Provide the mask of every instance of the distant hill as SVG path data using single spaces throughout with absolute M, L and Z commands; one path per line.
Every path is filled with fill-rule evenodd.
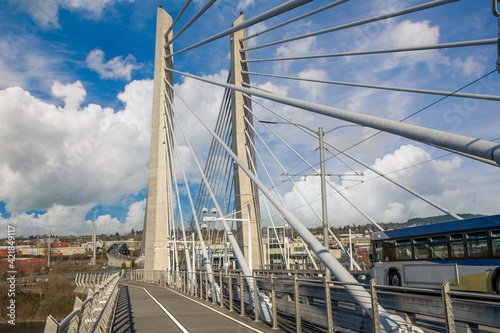
M 391 229 L 402 228 L 410 226 L 419 225 L 424 225 L 437 223 L 446 222 L 454 220 L 451 216 L 447 215 L 440 215 L 438 216 L 427 217 L 419 218 L 414 218 L 410 219 L 406 222 L 402 223 L 383 223 L 380 225 L 385 226 L 384 229 Z M 472 214 L 466 213 L 464 214 L 457 214 L 462 218 L 466 219 L 485 216 L 480 214 Z

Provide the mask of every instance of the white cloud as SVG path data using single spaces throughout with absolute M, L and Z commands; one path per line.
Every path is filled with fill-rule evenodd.
M 485 66 L 481 63 L 479 62 L 471 56 L 470 56 L 463 60 L 460 58 L 455 59 L 453 63 L 454 68 L 465 76 L 469 76 L 476 77 L 480 76 L 485 70 Z
M 118 2 L 132 2 L 135 0 L 52 0 L 35 1 L 29 0 L 9 0 L 13 3 L 17 4 L 21 10 L 25 11 L 30 14 L 34 22 L 36 22 L 40 27 L 45 28 L 49 27 L 60 28 L 59 19 L 59 11 L 62 9 L 67 9 L 71 11 L 84 10 L 92 19 L 100 18 L 105 7 L 113 5 Z
M 125 104 L 125 109 L 116 111 L 91 104 L 81 109 L 76 109 L 85 93 L 79 82 L 65 86 L 57 82 L 52 86 L 57 95 L 65 99 L 66 105 L 62 108 L 40 100 L 17 86 L 0 91 L 0 153 L 3 157 L 0 163 L 0 200 L 6 202 L 6 209 L 10 212 L 21 212 L 35 209 L 44 211 L 55 205 L 70 206 L 98 203 L 105 205 L 113 204 L 116 200 L 125 195 L 135 194 L 147 186 L 151 121 L 152 80 L 132 81 L 119 97 Z
M 433 160 L 427 163 L 420 164 L 432 158 L 429 154 L 421 148 L 411 145 L 404 145 L 392 153 L 376 160 L 372 167 L 454 212 L 461 213 L 470 206 L 470 200 L 483 195 L 462 176 L 460 169 L 462 162 L 461 158 L 455 157 L 450 160 Z M 340 183 L 338 178 L 331 178 L 338 188 L 373 219 L 378 222 L 403 222 L 412 217 L 419 216 L 428 216 L 445 214 L 419 199 L 418 199 L 368 170 L 363 170 L 365 176 L 356 178 L 364 182 L 352 187 L 357 182 L 347 181 Z M 329 186 L 327 186 L 329 219 L 330 225 L 365 224 L 369 222 Z M 308 226 L 318 226 L 319 222 L 295 188 L 286 193 L 284 197 L 286 205 L 294 214 Z M 321 213 L 321 198 L 319 177 L 308 177 L 296 183 L 317 211 Z M 356 179 L 350 176 L 350 180 Z
M 86 93 L 82 83 L 79 81 L 74 82 L 76 83 L 65 85 L 61 84 L 59 81 L 55 81 L 52 87 L 52 93 L 54 96 L 62 98 L 64 100 L 66 109 L 79 109 L 80 105 L 83 101 L 85 99 Z
M 408 19 L 396 24 L 391 23 L 381 32 L 379 36 L 370 43 L 369 47 L 386 48 L 399 48 L 415 46 L 435 44 L 439 42 L 440 33 L 438 25 L 431 26 L 431 22 L 426 20 L 417 22 L 413 22 Z M 449 64 L 449 59 L 436 50 L 422 51 L 395 53 L 390 56 L 385 57 L 379 70 L 388 70 L 404 64 L 412 67 L 419 63 L 426 63 L 431 70 L 438 64 Z
M 130 80 L 131 76 L 131 72 L 136 69 L 141 67 L 141 65 L 137 65 L 135 57 L 130 54 L 124 58 L 123 56 L 118 56 L 111 59 L 105 62 L 105 55 L 103 51 L 99 49 L 95 49 L 88 53 L 86 60 L 86 63 L 89 69 L 96 71 L 102 79 L 123 79 Z
M 308 101 L 313 101 L 317 98 L 322 96 L 324 92 L 324 84 L 304 81 L 299 81 L 299 86 L 307 92 L 308 96 Z M 297 76 L 300 78 L 312 79 L 317 80 L 324 80 L 328 79 L 327 74 L 324 70 L 319 69 L 309 68 L 298 73 Z
M 9 225 L 16 228 L 16 235 L 33 235 L 37 229 L 41 235 L 49 233 L 49 227 L 53 234 L 61 236 L 64 235 L 79 235 L 84 234 L 88 235 L 92 233 L 92 221 L 84 218 L 92 208 L 93 204 L 66 206 L 55 204 L 44 213 L 40 215 L 23 213 L 13 214 L 8 218 L 0 217 L 0 225 Z M 99 216 L 96 220 L 97 233 L 112 234 L 118 232 L 122 234 L 130 232 L 132 228 L 136 230 L 142 230 L 144 221 L 145 203 L 146 199 L 129 204 L 127 216 L 124 221 L 120 221 L 116 217 L 112 217 L 108 214 Z
M 236 8 L 236 10 L 245 10 L 249 7 L 253 5 L 255 1 L 253 0 L 240 0 Z

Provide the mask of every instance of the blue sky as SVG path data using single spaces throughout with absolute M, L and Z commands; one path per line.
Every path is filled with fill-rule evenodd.
M 156 8 L 160 5 L 175 18 L 185 1 L 83 0 L 58 0 L 36 1 L 0 1 L 0 27 L 4 33 L 0 40 L 0 225 L 15 224 L 20 234 L 47 232 L 49 225 L 61 234 L 89 234 L 94 210 L 98 210 L 99 232 L 112 233 L 142 228 L 148 173 Z M 495 69 L 496 45 L 482 47 L 302 61 L 251 63 L 250 69 L 256 72 L 323 79 L 454 91 Z M 455 212 L 498 214 L 498 169 L 454 155 L 438 159 L 443 151 L 386 134 L 382 134 L 349 151 L 366 163 L 386 172 L 409 168 L 393 174 L 396 178 Z M 489 2 L 464 1 L 352 29 L 249 52 L 250 59 L 375 49 L 498 37 L 497 19 L 492 16 Z M 440 97 L 316 84 L 252 76 L 252 83 L 275 92 L 319 103 L 398 120 L 435 102 Z M 366 169 L 345 160 L 341 163 L 330 160 L 327 173 L 365 172 L 366 176 L 358 182 L 331 179 L 379 222 L 402 221 L 415 216 L 436 215 L 440 213 L 381 181 L 371 179 Z M 407 120 L 415 124 L 490 140 L 497 137 L 500 120 L 497 102 L 448 98 Z M 420 4 L 426 1 L 369 1 L 352 0 L 345 4 L 250 40 L 249 45 L 261 44 Z M 283 2 L 260 0 L 220 0 L 174 43 L 174 52 L 228 28 L 242 10 L 249 19 Z M 225 81 L 229 67 L 229 36 L 174 58 L 174 67 L 178 70 Z M 177 88 L 212 125 L 215 121 L 222 95 L 221 89 L 175 75 Z M 328 129 L 345 123 L 275 104 L 267 104 L 296 122 L 315 128 L 322 126 Z M 293 128 L 275 126 L 277 130 L 313 163 L 317 164 L 316 140 L 303 136 Z M 288 181 L 280 186 L 284 200 L 309 227 L 319 222 L 308 219 L 311 213 Z M 344 202 L 331 200 L 330 217 L 333 225 L 367 223 Z M 351 128 L 332 132 L 326 139 L 346 148 L 375 132 L 367 128 Z M 191 142 L 203 157 L 211 138 L 179 102 L 178 109 L 190 130 L 199 134 Z M 287 167 L 298 172 L 308 169 L 263 128 L 258 127 Z M 249 34 L 329 3 L 319 0 L 249 28 Z M 463 92 L 500 95 L 500 78 L 496 72 L 467 88 Z M 318 178 L 306 176 L 298 185 L 319 209 Z M 206 1 L 195 0 L 174 29 L 175 34 Z M 199 179 L 192 162 L 186 159 L 186 167 L 193 184 Z M 259 107 L 254 108 L 261 118 L 270 119 L 274 117 Z M 268 167 L 275 176 L 282 171 L 270 162 Z M 191 210 L 184 204 L 185 218 Z

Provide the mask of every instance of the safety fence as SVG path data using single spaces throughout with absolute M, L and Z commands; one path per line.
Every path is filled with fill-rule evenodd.
M 408 322 L 428 332 L 500 332 L 500 296 L 450 291 L 448 284 L 444 284 L 440 290 L 395 287 L 375 285 L 373 279 L 368 283 L 344 283 L 333 280 L 328 282 L 324 277 L 312 277 L 295 272 L 288 275 L 280 273 L 276 275 L 270 271 L 265 275 L 262 270 L 252 276 L 257 283 L 258 288 L 249 288 L 246 277 L 238 270 L 230 271 L 216 270 L 211 277 L 205 270 L 198 270 L 190 275 L 187 271 L 146 271 L 139 269 L 133 271 L 131 275 L 132 280 L 150 283 L 170 287 L 238 313 L 243 316 L 248 316 L 257 321 L 262 320 L 260 313 L 256 310 L 259 291 L 264 293 L 272 310 L 272 321 L 268 323 L 274 328 L 291 328 L 297 332 L 386 332 L 380 322 L 378 313 L 387 312 L 401 316 Z M 360 307 L 346 289 L 349 285 L 361 287 L 368 290 L 375 315 L 373 316 Z M 218 301 L 217 293 L 218 289 L 223 297 Z M 210 284 L 211 279 L 216 284 Z
M 82 302 L 77 296 L 72 312 L 59 323 L 50 315 L 48 316 L 44 332 L 47 333 L 68 333 L 91 332 L 108 332 L 111 324 L 118 294 L 118 283 L 121 273 L 119 272 L 103 272 L 99 273 L 92 273 L 92 281 L 89 275 L 77 275 L 76 282 L 80 285 L 84 280 L 87 285 L 93 284 L 95 291 L 88 289 L 88 294 L 87 299 Z M 97 285 L 97 281 L 103 282 Z

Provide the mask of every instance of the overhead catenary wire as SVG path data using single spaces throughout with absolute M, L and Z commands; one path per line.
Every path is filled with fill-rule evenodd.
M 408 8 L 380 15 L 365 19 L 318 31 L 294 37 L 287 38 L 277 41 L 265 44 L 242 49 L 241 48 L 241 52 L 244 52 L 258 49 L 270 46 L 276 45 L 323 34 L 327 33 L 341 30 L 374 22 L 415 12 L 435 7 L 449 3 L 458 1 L 460 0 L 436 0 L 430 2 Z
M 487 39 L 468 41 L 454 42 L 437 44 L 433 44 L 416 46 L 395 48 L 372 50 L 358 51 L 334 53 L 327 54 L 311 55 L 288 57 L 275 58 L 242 60 L 242 63 L 264 62 L 273 61 L 279 61 L 298 60 L 322 58 L 342 57 L 349 56 L 369 55 L 378 54 L 394 53 L 403 52 L 418 51 L 439 49 L 474 46 L 489 45 L 496 45 L 498 41 L 498 38 Z
M 314 0 L 289 0 L 289 1 L 261 14 L 238 25 L 221 32 L 213 36 L 192 45 L 181 50 L 165 56 L 166 59 L 178 54 L 183 53 L 190 50 L 206 44 L 221 38 L 229 35 L 234 32 L 245 28 L 278 15 L 302 5 L 309 2 Z M 166 48 L 169 44 L 165 45 Z
M 365 212 L 357 205 L 343 193 L 328 179 L 326 179 L 326 183 L 331 187 L 345 200 L 362 215 L 370 222 L 380 231 L 383 231 L 383 228 Z M 318 170 L 311 164 L 306 160 L 295 150 L 280 136 L 267 125 L 268 124 L 263 123 L 264 126 L 271 132 L 282 142 L 298 157 L 312 169 L 315 173 L 320 174 L 319 170 Z
M 284 26 L 302 19 L 310 16 L 339 5 L 348 1 L 350 0 L 339 0 L 337 1 L 319 8 L 304 14 L 298 16 L 292 19 L 286 21 L 274 26 L 258 32 L 240 39 L 240 42 L 253 38 L 268 32 Z
M 325 140 L 324 139 L 324 143 L 357 163 L 363 166 L 379 175 L 390 182 L 411 194 L 427 203 L 450 216 L 458 220 L 464 219 L 463 218 L 438 204 L 415 191 L 402 184 L 394 179 L 386 175 L 358 159 L 349 154 Z M 289 123 L 292 124 L 292 122 L 287 118 L 278 113 L 255 100 L 250 97 L 249 98 L 258 104 L 265 109 Z M 298 127 L 300 130 L 317 139 L 318 137 L 312 133 L 304 129 L 305 128 Z M 311 165 L 310 168 L 314 168 Z M 265 127 L 269 128 L 268 126 Z

